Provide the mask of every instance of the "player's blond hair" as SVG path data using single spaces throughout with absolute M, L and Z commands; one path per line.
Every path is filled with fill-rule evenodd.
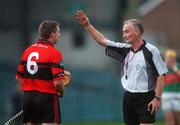
M 170 50 L 166 50 L 165 54 L 165 58 L 176 58 L 177 54 L 176 55 L 176 51 L 169 49 Z

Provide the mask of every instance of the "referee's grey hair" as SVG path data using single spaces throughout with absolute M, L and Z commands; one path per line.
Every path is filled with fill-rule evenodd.
M 136 19 L 128 19 L 130 20 L 126 20 L 125 19 L 124 24 L 131 23 L 137 28 L 138 28 L 141 34 L 142 35 L 144 31 L 143 25 L 142 24 L 140 20 Z

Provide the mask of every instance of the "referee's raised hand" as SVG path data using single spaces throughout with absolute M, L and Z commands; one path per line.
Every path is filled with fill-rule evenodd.
M 88 18 L 82 10 L 78 10 L 76 13 L 76 18 L 80 24 L 84 27 L 88 26 L 90 23 Z
M 85 13 L 81 10 L 78 10 L 75 15 L 76 19 L 86 30 L 96 42 L 100 45 L 104 47 L 107 47 L 107 41 L 108 39 L 102 34 L 92 26 L 88 18 Z

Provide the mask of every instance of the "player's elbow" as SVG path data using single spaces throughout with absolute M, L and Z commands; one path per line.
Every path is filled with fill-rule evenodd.
M 22 83 L 23 81 L 23 80 L 17 77 L 14 78 L 16 79 L 18 83 Z
M 160 75 L 157 79 L 157 82 L 163 84 L 164 84 L 164 75 Z

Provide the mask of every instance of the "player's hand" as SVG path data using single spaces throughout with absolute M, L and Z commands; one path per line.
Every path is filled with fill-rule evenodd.
M 64 90 L 60 92 L 58 92 L 58 95 L 60 98 L 64 96 Z
M 179 77 L 179 82 L 180 80 L 180 70 L 179 70 L 177 71 L 176 72 L 176 73 Z
M 56 90 L 57 90 L 57 93 L 59 97 L 63 97 L 64 93 L 64 84 L 62 79 L 60 80 L 54 81 L 54 85 Z
M 84 27 L 88 26 L 89 25 L 90 25 L 89 19 L 88 18 L 82 10 L 78 10 L 76 13 L 76 18 L 80 24 Z
M 158 109 L 160 106 L 160 101 L 159 101 L 155 98 L 148 104 L 148 108 L 151 113 L 152 114 L 156 113 Z
M 64 73 L 64 77 L 63 82 L 64 86 L 66 86 L 70 84 L 71 80 L 71 73 L 69 71 L 65 70 Z

